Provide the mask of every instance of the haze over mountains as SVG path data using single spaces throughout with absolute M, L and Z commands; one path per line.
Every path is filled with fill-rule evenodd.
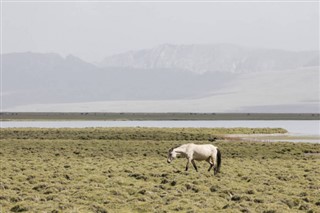
M 279 50 L 248 48 L 229 44 L 207 45 L 173 45 L 165 44 L 154 48 L 129 52 L 108 57 L 98 63 L 88 63 L 74 56 L 68 56 L 64 58 L 57 54 L 27 53 L 2 54 L 2 106 L 4 111 L 94 111 L 117 112 L 315 112 L 319 112 L 319 96 L 320 92 L 319 83 L 319 51 L 304 51 L 298 52 Z
M 98 65 L 102 67 L 126 67 L 144 69 L 173 69 L 190 71 L 196 73 L 202 74 L 208 72 L 230 72 L 235 73 L 256 72 L 263 71 L 282 70 L 314 66 L 319 66 L 319 52 L 315 51 L 304 51 L 298 52 L 270 49 L 248 48 L 230 44 L 206 45 L 175 45 L 165 44 L 154 48 L 137 51 L 133 51 L 108 57 Z

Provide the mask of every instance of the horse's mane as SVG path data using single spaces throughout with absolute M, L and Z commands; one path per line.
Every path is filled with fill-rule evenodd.
M 170 152 L 174 151 L 172 150 L 179 147 L 182 145 L 177 145 L 173 147 L 168 151 Z

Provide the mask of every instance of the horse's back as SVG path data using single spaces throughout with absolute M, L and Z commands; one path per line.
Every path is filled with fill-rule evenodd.
M 208 150 L 214 151 L 218 148 L 217 147 L 211 144 L 193 144 L 196 148 L 203 149 L 203 150 L 207 149 Z
M 194 144 L 190 144 L 190 150 L 194 151 L 193 152 L 193 156 L 195 160 L 205 160 L 209 158 L 211 156 L 216 154 L 217 147 L 214 146 L 210 144 L 199 144 L 201 145 Z

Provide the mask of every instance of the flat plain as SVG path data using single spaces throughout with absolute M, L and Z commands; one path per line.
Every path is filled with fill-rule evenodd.
M 239 141 L 235 138 L 226 137 L 226 134 L 262 134 L 284 133 L 284 129 L 253 129 L 239 128 L 235 129 L 155 128 L 98 128 L 76 129 L 1 129 L 0 149 L 0 212 L 127 212 L 266 212 L 320 212 L 320 144 L 276 142 L 272 143 Z M 210 143 L 218 146 L 222 153 L 222 162 L 221 173 L 215 176 L 207 170 L 209 165 L 205 162 L 197 162 L 199 173 L 190 167 L 188 172 L 184 171 L 186 160 L 182 158 L 176 159 L 170 164 L 166 163 L 167 151 L 172 147 L 183 143 Z

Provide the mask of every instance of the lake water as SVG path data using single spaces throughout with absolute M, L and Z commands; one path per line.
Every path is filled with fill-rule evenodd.
M 0 128 L 28 127 L 49 128 L 75 128 L 98 127 L 167 127 L 171 128 L 176 127 L 192 127 L 196 128 L 199 127 L 212 128 L 221 127 L 228 128 L 237 127 L 260 128 L 278 128 L 278 127 L 286 129 L 290 134 L 297 135 L 320 136 L 320 120 L 302 120 L 286 121 L 282 120 L 270 121 L 271 120 L 266 121 L 262 120 L 256 121 L 249 120 L 235 121 L 202 121 L 196 120 L 198 121 L 0 121 Z

